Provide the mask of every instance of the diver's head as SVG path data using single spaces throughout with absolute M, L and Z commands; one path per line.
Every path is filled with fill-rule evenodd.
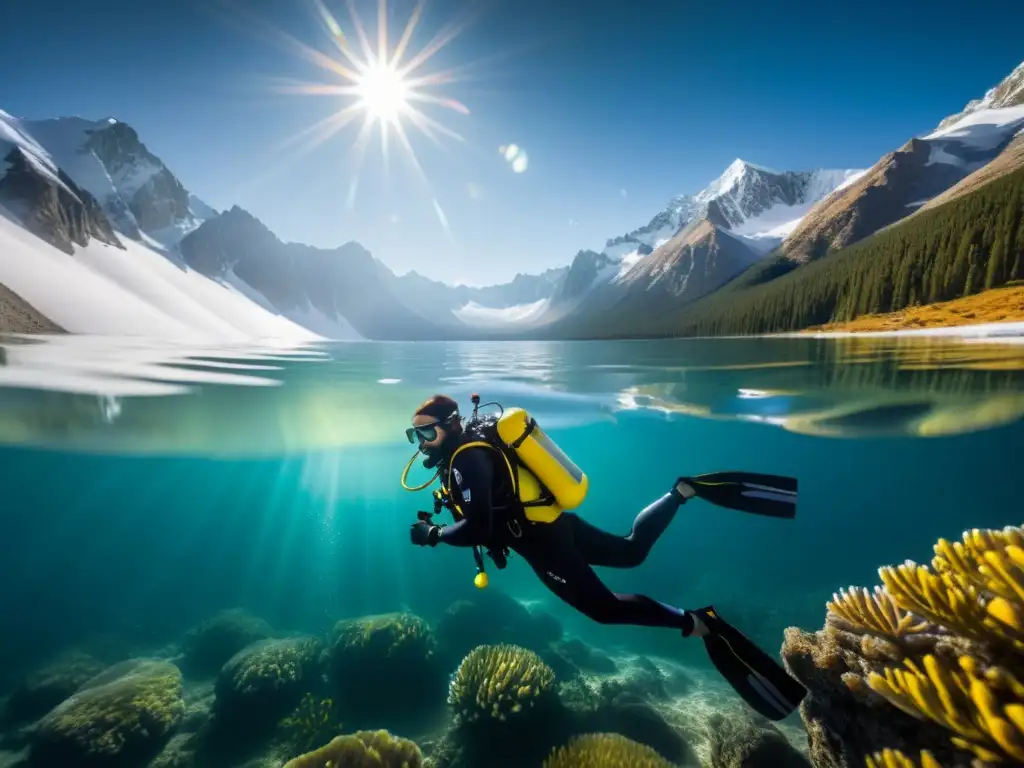
M 462 433 L 462 426 L 458 411 L 458 403 L 447 395 L 437 394 L 428 399 L 417 408 L 412 419 L 412 427 L 406 430 L 407 437 L 411 443 L 418 443 L 420 451 L 429 458 L 423 463 L 429 468 L 436 466 L 444 455 L 454 449 L 453 445 Z

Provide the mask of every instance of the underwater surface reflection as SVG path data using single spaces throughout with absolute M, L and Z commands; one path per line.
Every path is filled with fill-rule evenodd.
M 787 337 L 618 342 L 428 343 L 355 343 L 294 346 L 204 347 L 105 337 L 6 337 L 0 348 L 0 442 L 121 453 L 177 453 L 219 455 L 269 455 L 390 442 L 405 425 L 409 404 L 437 390 L 464 399 L 475 389 L 486 390 L 488 397 L 511 398 L 553 420 L 555 426 L 615 418 L 615 414 L 634 409 L 718 419 L 765 422 L 798 433 L 839 437 L 956 434 L 1014 422 L 1024 414 L 1024 345 L 1005 339 L 956 339 L 944 337 Z

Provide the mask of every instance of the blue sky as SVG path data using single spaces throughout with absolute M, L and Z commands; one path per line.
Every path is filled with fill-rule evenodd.
M 309 0 L 234 0 L 246 13 L 214 0 L 65 2 L 6 0 L 0 4 L 0 108 L 26 119 L 71 114 L 97 119 L 111 115 L 130 124 L 190 190 L 218 209 L 238 204 L 261 219 L 283 239 L 329 247 L 357 239 L 398 274 L 413 269 L 441 280 L 486 284 L 569 263 L 575 252 L 644 224 L 676 193 L 699 191 L 737 157 L 782 170 L 865 167 L 982 94 L 1023 60 L 1024 6 L 1018 3 L 979 3 L 966 12 L 960 4 L 868 0 L 854 4 L 584 0 L 429 0 L 409 49 L 416 52 L 447 24 L 466 20 L 463 30 L 420 69 L 424 74 L 459 66 L 469 77 L 430 91 L 459 99 L 470 114 L 428 106 L 423 111 L 463 137 L 461 142 L 441 135 L 438 145 L 409 127 L 411 141 L 428 183 L 424 183 L 393 139 L 386 174 L 376 135 L 356 172 L 353 149 L 358 123 L 298 158 L 281 147 L 288 139 L 349 102 L 346 97 L 278 94 L 269 86 L 273 77 L 337 84 L 341 81 L 266 37 L 250 16 L 330 54 L 332 46 Z M 391 39 L 394 43 L 413 8 L 413 0 L 389 0 Z M 524 147 L 530 159 L 526 172 L 515 174 L 498 149 L 509 142 Z M 351 42 L 356 38 L 345 2 L 326 1 Z M 378 4 L 355 0 L 360 16 L 373 34 Z M 352 178 L 360 179 L 352 207 L 347 206 Z

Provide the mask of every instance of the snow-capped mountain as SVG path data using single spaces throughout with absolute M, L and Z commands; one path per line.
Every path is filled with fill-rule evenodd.
M 20 332 L 67 332 L 159 338 L 200 342 L 241 341 L 271 338 L 301 343 L 319 338 L 315 333 L 261 307 L 234 289 L 172 262 L 167 256 L 131 239 L 119 237 L 94 196 L 71 177 L 33 136 L 21 131 L 21 123 L 0 111 L 0 330 Z
M 777 171 L 737 159 L 716 180 L 694 195 L 678 195 L 646 225 L 609 241 L 601 252 L 580 251 L 575 258 L 555 300 L 547 319 L 581 313 L 605 312 L 630 292 L 646 292 L 658 283 L 658 291 L 668 291 L 674 301 L 690 301 L 723 284 L 778 245 L 819 201 L 838 189 L 851 184 L 863 174 L 862 170 Z M 690 233 L 663 251 L 666 246 L 685 232 Z M 700 274 L 699 281 L 689 278 Z
M 911 140 L 897 150 L 884 156 L 866 173 L 829 198 L 802 221 L 781 246 L 782 257 L 791 262 L 800 263 L 821 257 L 831 250 L 848 246 L 902 219 L 991 162 L 1024 130 L 1024 67 L 1023 63 L 981 99 L 970 102 L 964 110 L 941 121 L 935 130 Z
M 381 265 L 358 243 L 350 242 L 333 249 L 321 249 L 302 244 L 283 242 L 259 220 L 243 209 L 235 207 L 205 222 L 182 239 L 179 248 L 185 263 L 203 274 L 232 286 L 259 304 L 329 338 L 420 339 L 445 337 L 443 331 L 398 300 L 382 278 Z
M 530 318 L 542 314 L 547 303 L 558 290 L 568 271 L 568 267 L 553 268 L 536 275 L 517 274 L 510 282 L 482 287 L 459 285 L 452 286 L 426 277 L 413 270 L 397 277 L 381 264 L 382 272 L 393 293 L 407 306 L 436 323 L 449 326 L 465 323 L 472 325 L 497 325 L 526 322 Z
M 38 120 L 20 120 L 7 116 L 6 121 L 16 130 L 31 137 L 80 188 L 86 190 L 97 200 L 117 231 L 130 238 L 160 247 L 173 248 L 183 236 L 217 213 L 212 208 L 190 193 L 158 157 L 148 150 L 132 127 L 112 118 L 96 121 L 73 117 Z
M 938 125 L 936 130 L 940 131 L 957 123 L 967 116 L 982 110 L 997 109 L 1024 105 L 1024 62 L 1021 62 L 1006 78 L 993 88 L 989 89 L 981 99 L 971 100 L 961 112 L 944 118 Z

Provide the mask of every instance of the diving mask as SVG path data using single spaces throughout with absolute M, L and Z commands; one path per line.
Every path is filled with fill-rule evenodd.
M 458 411 L 456 410 L 443 419 L 437 420 L 428 424 L 411 427 L 405 430 L 407 438 L 410 443 L 423 442 L 432 442 L 438 438 L 438 428 L 447 426 L 452 420 L 458 416 Z

